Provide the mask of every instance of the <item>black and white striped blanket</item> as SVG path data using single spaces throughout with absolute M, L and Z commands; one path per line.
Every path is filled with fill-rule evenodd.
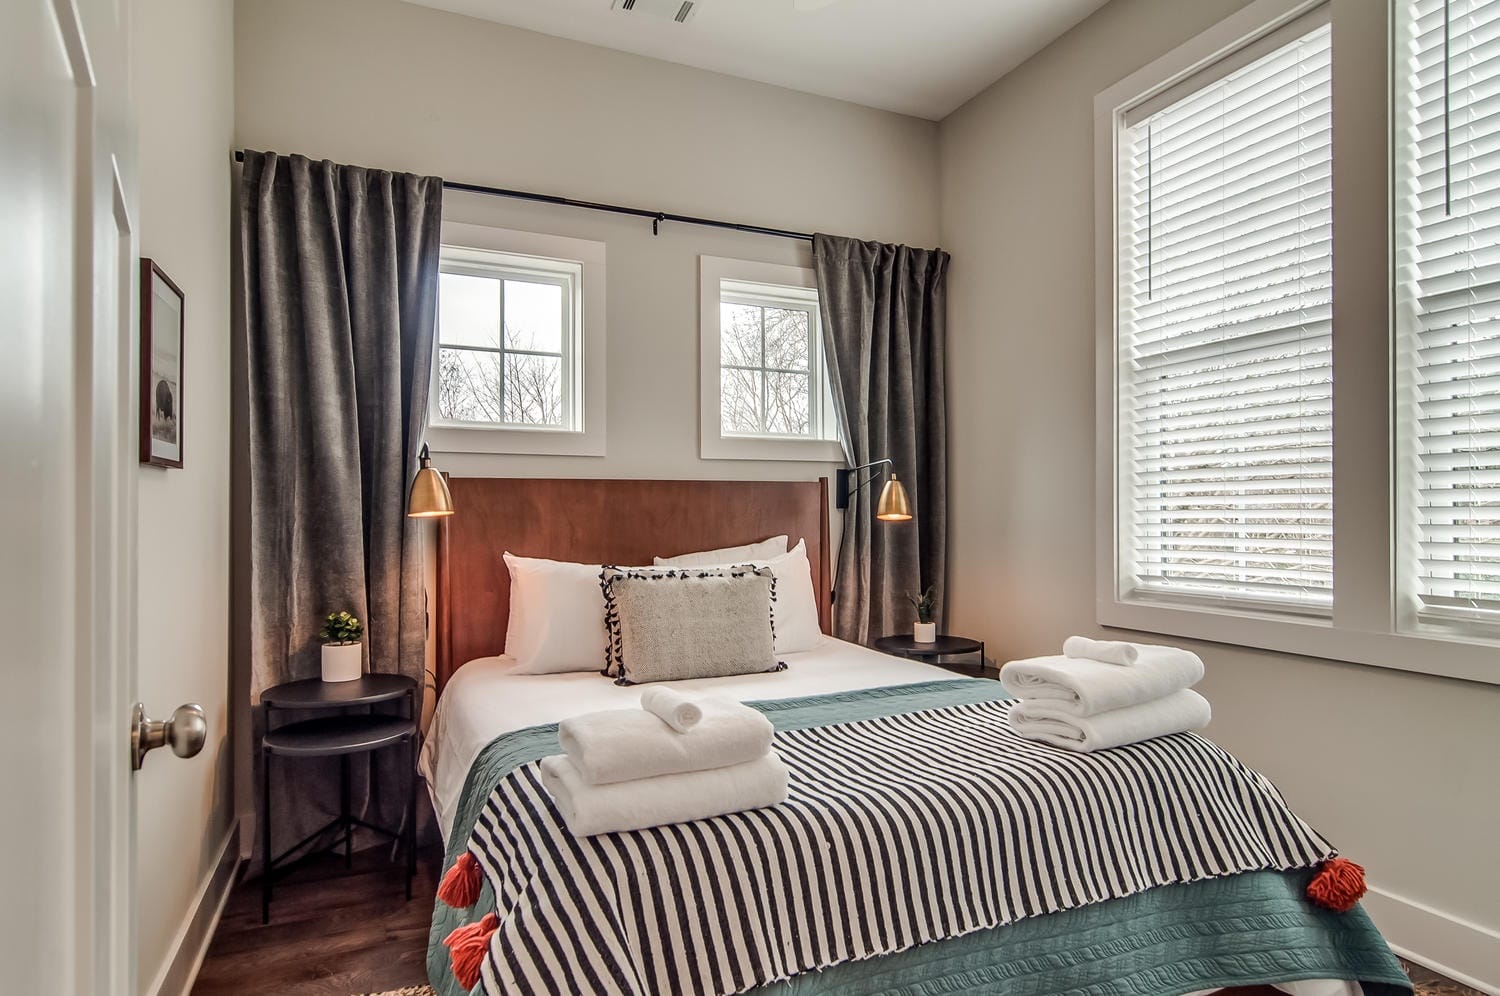
M 1272 783 L 1209 741 L 1188 733 L 1088 755 L 1019 739 L 1005 720 L 1007 702 L 982 702 L 778 733 L 774 746 L 791 769 L 790 798 L 779 807 L 641 831 L 578 839 L 567 831 L 531 762 L 512 771 L 491 793 L 468 844 L 489 880 L 499 922 L 480 973 L 485 993 L 736 993 L 804 971 L 885 954 L 1027 917 L 1130 895 L 1149 888 L 1248 871 L 1310 867 L 1334 854 L 1329 844 L 1290 811 Z

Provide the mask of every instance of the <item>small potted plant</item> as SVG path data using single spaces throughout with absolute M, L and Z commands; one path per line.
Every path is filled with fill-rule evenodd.
M 936 639 L 935 610 L 936 606 L 935 589 L 930 586 L 919 595 L 908 593 L 908 598 L 916 610 L 917 620 L 913 626 L 913 640 L 919 643 L 934 643 Z
M 326 682 L 339 682 L 359 679 L 362 675 L 362 647 L 363 623 L 346 610 L 328 614 L 318 635 L 323 641 L 321 664 L 322 680 Z

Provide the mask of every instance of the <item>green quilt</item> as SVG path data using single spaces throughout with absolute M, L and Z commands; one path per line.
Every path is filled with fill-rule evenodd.
M 864 996 L 881 992 L 922 996 L 966 992 L 1002 992 L 1010 996 L 1164 996 L 1227 986 L 1317 978 L 1361 980 L 1367 996 L 1412 992 L 1403 970 L 1361 908 L 1340 915 L 1311 905 L 1301 894 L 1311 872 L 1253 872 L 1190 884 L 1160 887 L 1126 898 L 1028 919 L 888 955 L 805 974 L 756 990 L 768 996 Z M 781 730 L 792 730 L 1004 697 L 998 682 L 964 679 L 753 703 Z M 502 735 L 484 749 L 468 774 L 445 858 L 445 869 L 466 849 L 471 829 L 491 790 L 509 771 L 559 751 L 555 723 Z M 441 941 L 456 927 L 477 919 L 494 904 L 488 883 L 473 909 L 460 911 L 436 902 L 428 948 L 428 977 L 441 996 L 460 996 Z

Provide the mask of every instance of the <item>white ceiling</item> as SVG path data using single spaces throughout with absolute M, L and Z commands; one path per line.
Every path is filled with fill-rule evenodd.
M 1102 5 L 1106 0 L 836 0 L 819 7 L 821 0 L 703 0 L 687 25 L 643 14 L 611 10 L 610 0 L 407 0 L 419 4 L 663 60 L 930 119 L 939 120 Z

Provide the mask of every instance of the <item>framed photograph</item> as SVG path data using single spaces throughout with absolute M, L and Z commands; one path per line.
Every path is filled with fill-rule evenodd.
M 141 296 L 140 332 L 141 336 L 140 431 L 140 462 L 156 466 L 181 468 L 183 464 L 183 395 L 184 315 L 185 295 L 153 260 L 143 257 L 140 262 Z

